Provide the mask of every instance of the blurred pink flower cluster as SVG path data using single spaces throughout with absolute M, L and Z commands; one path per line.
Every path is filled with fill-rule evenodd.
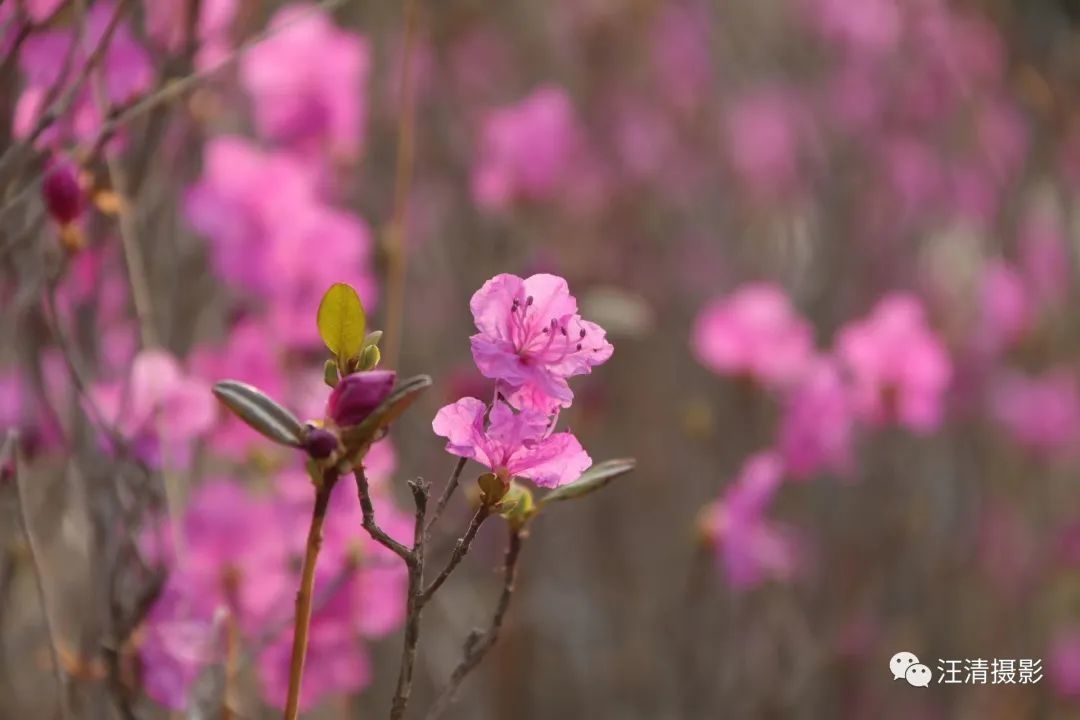
M 603 329 L 579 316 L 577 302 L 563 278 L 545 273 L 524 278 L 502 273 L 487 281 L 472 297 L 470 306 L 478 332 L 470 338 L 474 362 L 482 374 L 496 382 L 491 404 L 469 396 L 440 409 L 432 424 L 435 434 L 447 438 L 446 452 L 479 462 L 507 482 L 515 476 L 529 479 L 540 487 L 552 488 L 577 479 L 593 462 L 572 433 L 553 433 L 560 409 L 569 406 L 573 398 L 568 379 L 587 373 L 610 358 L 614 350 Z
M 859 424 L 871 429 L 893 424 L 923 435 L 938 429 L 943 419 L 953 365 L 941 339 L 928 327 L 922 304 L 911 294 L 895 293 L 880 300 L 865 318 L 852 320 L 837 331 L 832 350 L 816 350 L 811 325 L 797 313 L 783 289 L 773 284 L 759 283 L 741 287 L 729 296 L 715 299 L 700 312 L 692 336 L 692 349 L 706 366 L 722 375 L 745 378 L 777 394 L 781 411 L 774 448 L 749 460 L 740 478 L 710 510 L 709 537 L 716 541 L 733 584 L 750 586 L 769 576 L 789 578 L 795 566 L 795 545 L 778 541 L 776 533 L 765 531 L 761 517 L 782 477 L 808 479 L 824 471 L 848 476 L 853 472 L 854 442 Z M 749 504 L 743 500 L 740 488 L 747 484 L 771 489 Z M 750 570 L 756 557 L 761 567 Z
M 189 706 L 194 681 L 203 668 L 227 662 L 230 632 L 255 653 L 264 696 L 272 704 L 283 706 L 288 683 L 292 611 L 311 510 L 311 482 L 301 468 L 282 470 L 270 491 L 256 495 L 235 480 L 222 478 L 205 481 L 195 491 L 178 524 L 162 524 L 146 537 L 147 549 L 170 566 L 170 576 L 146 623 L 141 649 L 147 692 L 156 700 L 176 710 Z M 308 681 L 304 683 L 301 707 L 311 709 L 327 694 L 358 692 L 371 681 L 371 667 L 362 643 L 392 631 L 403 621 L 406 570 L 391 553 L 364 533 L 357 498 L 340 488 L 331 497 L 315 591 L 324 601 L 312 618 Z M 412 532 L 411 518 L 398 511 L 389 497 L 387 483 L 394 467 L 393 450 L 384 442 L 373 447 L 366 462 L 373 495 L 384 529 L 403 542 Z
M 284 704 L 289 672 L 291 614 L 310 511 L 310 481 L 294 456 L 269 446 L 237 418 L 218 413 L 209 383 L 224 378 L 241 378 L 299 411 L 302 417 L 322 419 L 328 407 L 323 375 L 302 359 L 320 342 L 312 316 L 327 286 L 339 281 L 355 286 L 370 309 L 377 297 L 370 265 L 372 239 L 366 222 L 338 206 L 337 165 L 358 160 L 363 147 L 369 50 L 366 38 L 337 28 L 325 11 L 311 4 L 289 4 L 271 18 L 272 36 L 241 56 L 239 78 L 250 99 L 257 139 L 227 133 L 211 138 L 204 147 L 202 177 L 187 189 L 182 209 L 189 225 L 208 241 L 212 268 L 233 294 L 232 321 L 223 340 L 195 348 L 185 370 L 164 352 L 142 352 L 135 358 L 129 383 L 100 384 L 92 395 L 144 455 L 152 440 L 174 465 L 195 448 L 235 471 L 198 485 L 176 524 L 166 523 L 154 532 L 159 558 L 170 567 L 169 581 L 145 624 L 141 652 L 148 691 L 154 699 L 177 710 L 188 706 L 199 671 L 226 658 L 230 633 L 255 654 L 265 700 Z M 363 642 L 396 629 L 402 620 L 405 570 L 363 531 L 357 499 L 341 489 L 332 494 L 315 591 L 329 593 L 312 619 L 308 674 L 300 701 L 304 709 L 313 707 L 329 694 L 358 692 L 372 680 Z M 386 440 L 373 448 L 366 463 L 383 527 L 396 536 L 411 530 L 411 521 L 396 510 L 385 486 L 394 466 L 392 449 Z M 207 67 L 229 49 L 233 3 L 204 3 L 198 29 L 203 42 L 197 64 Z M 177 47 L 175 24 L 186 3 L 161 3 L 148 18 L 153 37 L 165 47 Z M 252 465 L 271 472 L 270 486 L 256 493 L 237 480 Z M 164 416 L 167 436 L 156 437 L 153 418 Z

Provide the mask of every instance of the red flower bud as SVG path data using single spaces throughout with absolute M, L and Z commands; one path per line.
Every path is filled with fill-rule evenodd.
M 318 460 L 328 458 L 339 446 L 339 440 L 335 434 L 323 428 L 310 427 L 304 440 L 304 448 L 310 457 Z
M 331 394 L 326 407 L 327 417 L 340 427 L 350 427 L 360 423 L 390 395 L 396 379 L 396 373 L 392 371 L 373 370 L 353 373 L 342 378 Z
M 50 216 L 61 225 L 68 225 L 75 221 L 82 213 L 84 196 L 73 167 L 66 163 L 59 163 L 50 168 L 43 180 L 42 185 L 43 200 Z

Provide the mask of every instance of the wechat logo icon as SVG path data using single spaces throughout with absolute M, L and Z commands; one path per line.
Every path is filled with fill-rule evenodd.
M 910 652 L 903 651 L 897 653 L 890 658 L 889 666 L 895 680 L 901 679 L 905 680 L 911 685 L 917 687 L 927 687 L 932 679 L 932 673 L 926 665 L 920 663 L 916 655 Z

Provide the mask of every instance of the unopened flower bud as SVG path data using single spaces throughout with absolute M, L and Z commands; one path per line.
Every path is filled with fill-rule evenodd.
M 353 373 L 342 378 L 331 394 L 326 407 L 327 417 L 339 427 L 348 427 L 357 425 L 369 416 L 390 394 L 393 389 L 396 378 L 396 372 L 372 370 Z
M 338 438 L 335 434 L 323 428 L 314 427 L 310 427 L 304 440 L 304 448 L 309 456 L 317 460 L 321 460 L 331 456 L 340 446 Z
M 49 214 L 59 225 L 64 226 L 72 224 L 82 213 L 84 205 L 84 194 L 78 182 L 74 168 L 68 163 L 58 163 L 49 170 L 43 180 L 42 185 L 43 199 Z

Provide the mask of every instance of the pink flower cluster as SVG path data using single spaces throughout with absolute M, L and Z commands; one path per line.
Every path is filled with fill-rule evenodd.
M 42 116 L 52 108 L 45 105 L 74 92 L 74 101 L 70 108 L 35 139 L 38 144 L 59 147 L 71 142 L 86 143 L 95 140 L 101 127 L 102 116 L 97 104 L 92 83 L 85 80 L 78 85 L 80 69 L 99 45 L 105 45 L 102 62 L 105 98 L 111 107 L 122 107 L 149 90 L 155 78 L 148 52 L 139 43 L 126 20 L 119 21 L 109 38 L 105 34 L 117 9 L 115 1 L 94 2 L 87 10 L 85 37 L 80 38 L 76 30 L 70 27 L 37 31 L 27 38 L 19 54 L 19 65 L 26 83 L 16 104 L 13 131 L 17 138 L 26 139 L 35 131 Z M 59 4 L 38 1 L 31 9 L 31 18 L 41 20 L 49 17 Z
M 236 418 L 218 411 L 208 383 L 223 378 L 242 378 L 308 419 L 344 421 L 367 400 L 345 395 L 345 382 L 330 401 L 322 373 L 297 360 L 320 343 L 312 315 L 327 287 L 337 281 L 355 286 L 369 309 L 376 301 L 376 288 L 369 263 L 373 242 L 366 222 L 338 206 L 346 191 L 334 170 L 340 163 L 358 161 L 364 145 L 369 47 L 364 37 L 339 29 L 325 11 L 310 3 L 293 3 L 280 8 L 270 21 L 274 34 L 242 56 L 238 80 L 250 98 L 257 140 L 222 133 L 205 144 L 201 178 L 187 189 L 183 205 L 186 220 L 208 243 L 211 266 L 234 297 L 224 340 L 195 348 L 184 371 L 173 357 L 157 351 L 139 353 L 121 380 L 99 384 L 91 395 L 145 458 L 176 464 L 192 453 L 208 454 L 221 476 L 198 484 L 178 523 L 165 523 L 154 533 L 159 557 L 171 570 L 166 587 L 143 627 L 141 653 L 149 695 L 176 710 L 188 706 L 194 679 L 204 667 L 223 661 L 230 632 L 256 657 L 263 698 L 271 704 L 283 705 L 287 688 L 293 606 L 311 508 L 311 483 L 295 455 L 271 445 Z M 308 666 L 301 707 L 311 709 L 329 694 L 358 692 L 372 680 L 364 642 L 394 630 L 402 621 L 404 569 L 363 531 L 357 498 L 340 487 L 332 494 L 316 581 L 315 596 L 337 587 L 312 617 Z M 394 469 L 393 449 L 383 440 L 370 451 L 365 463 L 383 528 L 405 541 L 412 522 L 395 508 L 385 482 Z M 196 65 L 209 68 L 230 48 L 235 2 L 204 2 L 197 27 L 202 43 Z M 147 14 L 152 38 L 167 49 L 182 41 L 174 31 L 188 3 L 163 2 Z M 257 493 L 238 481 L 252 466 L 271 476 L 270 485 Z
M 591 459 L 571 432 L 553 432 L 560 409 L 570 406 L 573 396 L 567 381 L 572 377 L 590 373 L 592 368 L 610 358 L 614 349 L 602 328 L 582 318 L 565 279 L 544 273 L 525 278 L 503 273 L 490 279 L 472 297 L 470 306 L 478 332 L 471 337 L 473 359 L 482 374 L 495 381 L 495 393 L 490 405 L 476 398 L 466 397 L 439 410 L 433 422 L 434 433 L 448 439 L 446 450 L 451 454 L 478 461 L 507 481 L 514 477 L 528 478 L 538 486 L 552 488 L 574 480 L 591 465 Z
M 562 193 L 573 180 L 573 171 L 586 147 L 570 99 L 564 90 L 553 86 L 543 86 L 518 103 L 492 111 L 485 119 L 482 127 L 479 152 L 472 176 L 473 197 L 481 207 L 498 210 L 506 208 L 516 201 L 538 201 L 552 198 Z
M 141 650 L 147 691 L 152 698 L 173 709 L 186 709 L 191 698 L 192 684 L 202 668 L 225 661 L 230 630 L 255 654 L 264 698 L 273 705 L 283 706 L 287 689 L 293 605 L 310 516 L 310 481 L 301 469 L 284 471 L 269 494 L 256 496 L 231 479 L 208 480 L 198 487 L 178 525 L 164 524 L 147 537 L 146 545 L 171 566 L 170 577 L 143 630 Z M 363 531 L 358 503 L 345 487 L 332 494 L 315 589 L 326 598 L 312 618 L 308 676 L 301 699 L 302 708 L 308 710 L 329 694 L 357 692 L 371 681 L 371 669 L 363 643 L 392 631 L 402 622 L 406 579 L 404 567 Z M 404 542 L 411 532 L 411 519 L 396 509 L 387 494 L 386 482 L 395 462 L 390 447 L 378 443 L 368 457 L 368 473 L 383 528 Z
M 716 542 L 731 581 L 738 586 L 752 585 L 767 577 L 790 577 L 794 555 L 790 543 L 781 542 L 760 518 L 783 475 L 804 480 L 824 471 L 848 475 L 853 471 L 853 443 L 859 422 L 870 428 L 894 424 L 923 435 L 940 427 L 953 366 L 942 341 L 928 326 L 921 302 L 912 295 L 897 293 L 882 298 L 865 318 L 852 321 L 838 330 L 832 351 L 820 352 L 814 346 L 812 329 L 793 307 L 784 291 L 776 285 L 756 282 L 707 304 L 697 319 L 690 343 L 702 363 L 719 374 L 747 378 L 779 394 L 781 415 L 774 448 L 749 460 L 742 476 L 712 511 L 708 536 Z M 742 500 L 744 487 L 769 489 L 768 493 L 752 494 L 753 503 Z

